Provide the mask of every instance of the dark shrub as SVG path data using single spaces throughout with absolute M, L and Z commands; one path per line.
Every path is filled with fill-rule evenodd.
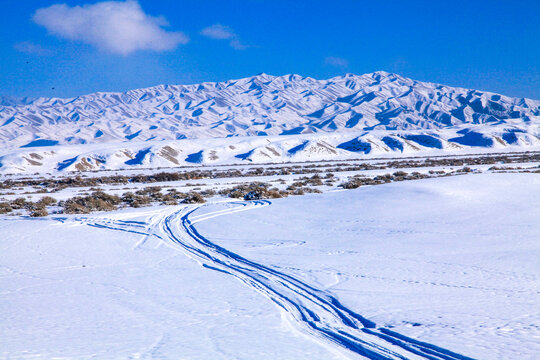
M 42 198 L 38 201 L 38 205 L 39 204 L 43 206 L 49 206 L 53 205 L 57 203 L 57 200 L 49 196 L 46 196 Z
M 200 192 L 204 197 L 216 196 L 215 195 L 217 194 L 215 190 L 211 189 L 207 189 Z
M 0 202 L 0 214 L 4 214 L 9 213 L 13 210 L 11 206 L 8 202 Z
M 90 209 L 74 201 L 71 201 L 74 199 L 71 199 L 66 201 L 62 204 L 64 211 L 64 213 L 69 214 L 86 214 L 90 213 Z
M 196 192 L 189 192 L 186 197 L 182 202 L 187 204 L 200 203 L 204 203 L 205 201 L 202 195 Z
M 45 207 L 36 207 L 30 211 L 30 216 L 33 217 L 39 217 L 48 216 L 49 214 Z
M 301 189 L 306 193 L 321 193 L 323 192 L 316 188 L 303 187 L 305 188 Z
M 287 191 L 281 191 L 276 188 L 270 188 L 270 184 L 266 183 L 258 182 L 253 182 L 249 184 L 242 184 L 229 189 L 220 190 L 218 194 L 228 196 L 234 198 L 238 198 L 248 200 L 260 199 L 269 198 L 278 198 L 282 197 L 287 196 Z
M 170 193 L 166 193 L 168 194 L 163 195 L 161 199 L 161 204 L 166 205 L 177 205 L 178 203 L 179 202 L 177 197 L 175 197 L 175 195 Z
M 109 211 L 116 210 L 118 205 L 122 202 L 121 198 L 115 195 L 107 194 L 101 191 L 96 191 L 89 196 L 81 197 L 75 197 L 66 201 L 62 204 L 65 213 L 75 214 L 84 213 L 88 213 L 92 211 Z
M 26 207 L 28 203 L 27 203 L 26 199 L 22 198 L 17 198 L 12 201 L 11 202 L 11 206 L 12 208 L 17 210 L 19 209 L 23 209 Z
M 142 207 L 150 204 L 152 199 L 143 192 L 143 195 L 139 195 L 140 191 L 138 191 L 136 195 L 131 192 L 127 192 L 123 194 L 121 200 L 128 206 L 136 208 Z

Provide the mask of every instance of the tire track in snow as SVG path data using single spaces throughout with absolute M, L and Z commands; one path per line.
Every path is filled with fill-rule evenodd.
M 249 260 L 214 243 L 199 233 L 194 224 L 219 216 L 270 205 L 270 201 L 260 200 L 248 202 L 235 202 L 236 207 L 197 215 L 193 214 L 204 205 L 182 209 L 153 219 L 143 231 L 143 224 L 111 220 L 89 223 L 89 225 L 156 236 L 181 250 L 204 267 L 231 275 L 265 295 L 285 312 L 302 331 L 323 342 L 336 344 L 350 355 L 356 355 L 370 359 L 419 359 L 442 360 L 472 360 L 470 358 L 428 343 L 410 338 L 388 329 L 376 326 L 376 324 L 342 305 L 337 298 L 327 292 L 317 289 L 298 279 L 269 267 Z

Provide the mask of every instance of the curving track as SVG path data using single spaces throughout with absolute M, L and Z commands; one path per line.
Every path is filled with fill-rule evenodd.
M 261 200 L 248 202 L 235 202 L 235 206 L 222 210 L 196 215 L 197 210 L 204 206 L 186 207 L 152 216 L 147 223 L 104 219 L 81 219 L 90 225 L 158 237 L 169 244 L 182 251 L 205 267 L 231 275 L 268 297 L 286 313 L 299 330 L 312 336 L 315 340 L 337 345 L 347 357 L 362 357 L 370 359 L 427 359 L 462 360 L 470 358 L 425 342 L 418 341 L 382 327 L 377 327 L 375 323 L 347 308 L 335 297 L 329 293 L 315 288 L 298 279 L 267 266 L 251 261 L 212 242 L 199 233 L 194 225 L 199 222 L 223 215 L 270 205 L 271 201 Z

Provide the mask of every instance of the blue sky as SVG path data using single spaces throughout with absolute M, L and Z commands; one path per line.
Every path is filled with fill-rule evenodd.
M 165 83 L 182 84 L 225 80 L 249 76 L 263 72 L 274 75 L 296 73 L 321 79 L 350 72 L 359 74 L 382 70 L 393 72 L 415 79 L 502 93 L 507 95 L 540 99 L 540 1 L 384 1 L 342 0 L 326 1 L 204 0 L 190 1 L 140 0 L 117 4 L 89 1 L 8 0 L 2 3 L 4 16 L 0 26 L 0 94 L 11 96 L 53 96 L 68 97 L 98 91 L 121 91 Z

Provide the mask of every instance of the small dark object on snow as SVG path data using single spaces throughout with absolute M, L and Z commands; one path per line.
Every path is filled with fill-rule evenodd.
M 244 200 L 259 200 L 262 198 L 262 194 L 260 192 L 256 191 L 251 191 L 244 196 Z

